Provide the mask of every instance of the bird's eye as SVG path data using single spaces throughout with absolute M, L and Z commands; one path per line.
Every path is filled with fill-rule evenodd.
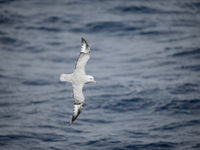
M 92 80 L 92 78 L 89 79 Z

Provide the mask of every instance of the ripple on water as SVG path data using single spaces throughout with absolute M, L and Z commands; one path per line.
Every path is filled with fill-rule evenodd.
M 195 126 L 199 126 L 200 124 L 200 120 L 188 120 L 190 121 L 185 121 L 175 122 L 165 125 L 161 126 L 161 127 L 153 129 L 154 130 L 162 130 L 160 131 L 172 130 L 172 131 L 180 129 L 186 127 Z
M 120 33 L 123 31 L 127 32 L 127 33 L 131 31 L 137 31 L 143 29 L 143 27 L 139 26 L 128 25 L 121 22 L 113 21 L 104 21 L 100 22 L 95 22 L 87 23 L 84 27 L 80 28 L 79 27 L 73 28 L 69 31 L 73 32 L 82 33 L 80 32 L 93 33 L 109 33 L 113 34 Z
M 200 99 L 182 100 L 175 99 L 168 103 L 160 107 L 156 108 L 156 111 L 160 111 L 161 112 L 166 111 L 167 113 L 178 114 L 196 114 L 200 112 L 199 107 L 200 109 Z
M 124 112 L 135 111 L 143 109 L 146 109 L 153 106 L 155 104 L 151 101 L 146 100 L 148 99 L 139 98 L 135 97 L 137 98 L 123 99 L 115 100 L 114 104 L 113 101 L 107 101 L 107 102 L 103 104 L 102 108 L 106 110 L 108 110 L 114 112 Z

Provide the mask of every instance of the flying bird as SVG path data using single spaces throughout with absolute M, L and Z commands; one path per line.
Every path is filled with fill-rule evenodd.
M 64 82 L 68 82 L 72 83 L 72 90 L 74 102 L 74 109 L 73 113 L 72 118 L 69 124 L 70 125 L 75 121 L 81 112 L 83 108 L 84 100 L 83 90 L 84 84 L 92 82 L 96 83 L 93 76 L 89 75 L 86 74 L 85 70 L 85 66 L 87 63 L 90 57 L 90 48 L 88 45 L 88 44 L 84 38 L 81 38 L 81 49 L 80 54 L 75 64 L 75 68 L 73 73 L 71 74 L 61 74 L 60 77 L 60 81 Z

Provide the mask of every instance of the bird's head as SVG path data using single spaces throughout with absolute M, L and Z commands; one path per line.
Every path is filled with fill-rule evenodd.
M 93 76 L 87 75 L 87 83 L 93 82 L 96 83 L 96 81 L 95 81 Z

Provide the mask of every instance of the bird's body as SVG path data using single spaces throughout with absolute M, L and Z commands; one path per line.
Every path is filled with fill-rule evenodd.
M 89 75 L 86 75 L 85 70 L 85 66 L 90 57 L 90 49 L 86 41 L 82 38 L 82 42 L 81 51 L 79 56 L 77 60 L 75 65 L 75 69 L 73 73 L 71 74 L 61 74 L 60 79 L 60 81 L 67 82 L 73 83 L 72 84 L 73 92 L 72 90 L 74 101 L 74 111 L 70 125 L 73 123 L 81 112 L 83 107 L 84 101 L 83 88 L 84 84 L 87 83 L 92 82 L 96 82 L 94 79 L 94 77 Z

